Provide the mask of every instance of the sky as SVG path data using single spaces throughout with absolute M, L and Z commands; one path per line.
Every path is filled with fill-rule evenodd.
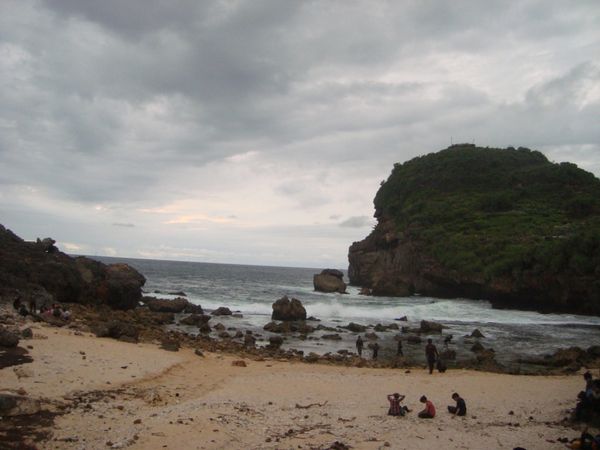
M 452 142 L 470 142 L 489 147 L 523 146 L 543 152 L 553 162 L 569 161 L 600 177 L 600 3 L 596 0 L 443 1 L 231 0 L 1 0 L 0 5 L 0 223 L 27 240 L 52 236 L 61 250 L 78 254 L 266 265 L 346 268 L 349 244 L 367 236 L 374 226 L 373 199 L 381 181 L 388 177 L 394 163 L 446 148 Z

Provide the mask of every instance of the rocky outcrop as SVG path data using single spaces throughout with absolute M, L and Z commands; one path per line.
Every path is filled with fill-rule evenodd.
M 232 311 L 229 308 L 225 307 L 219 307 L 211 313 L 211 315 L 216 316 L 232 315 Z
M 531 310 L 546 312 L 571 312 L 600 315 L 600 284 L 587 278 L 579 278 L 549 274 L 536 274 L 533 270 L 524 272 L 517 280 L 509 275 L 498 276 L 487 279 L 482 275 L 461 273 L 446 268 L 430 255 L 422 242 L 414 238 L 408 233 L 397 232 L 392 220 L 383 216 L 378 216 L 379 221 L 373 232 L 363 241 L 355 242 L 350 246 L 348 275 L 351 285 L 366 287 L 376 296 L 410 296 L 416 293 L 439 298 L 469 298 L 490 300 L 494 308 L 507 308 Z
M 106 304 L 115 309 L 130 309 L 136 307 L 142 296 L 141 289 L 146 279 L 136 270 L 125 264 L 115 264 L 109 265 L 84 257 L 73 258 L 59 251 L 52 239 L 48 238 L 28 243 L 0 224 L 0 295 L 13 297 L 18 295 L 25 304 L 34 299 L 38 307 L 55 302 L 63 303 Z
M 165 299 L 159 299 L 152 297 L 144 297 L 144 303 L 151 311 L 156 312 L 181 313 L 188 307 L 189 303 L 187 299 L 181 298 L 171 299 L 173 300 Z
M 294 298 L 290 300 L 286 295 L 272 304 L 273 311 L 271 319 L 276 320 L 289 321 L 306 320 L 307 315 L 305 308 L 299 300 Z
M 314 274 L 313 280 L 314 290 L 316 291 L 328 293 L 338 292 L 339 293 L 346 293 L 346 285 L 343 280 L 343 272 L 335 269 L 325 269 L 319 274 Z
M 0 326 L 0 347 L 5 347 L 9 348 L 16 347 L 18 344 L 20 339 L 18 334 L 7 329 L 6 327 Z
M 410 296 L 416 293 L 432 297 L 486 299 L 496 308 L 530 309 L 546 312 L 566 312 L 600 315 L 600 180 L 570 163 L 551 163 L 542 153 L 524 148 L 492 149 L 460 144 L 394 166 L 390 177 L 382 183 L 374 199 L 376 227 L 364 240 L 353 243 L 349 249 L 348 277 L 351 285 L 371 290 L 374 296 Z

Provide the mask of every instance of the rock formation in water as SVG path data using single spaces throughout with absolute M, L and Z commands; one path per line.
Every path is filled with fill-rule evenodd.
M 335 292 L 342 293 L 346 293 L 346 285 L 343 280 L 343 272 L 335 269 L 325 269 L 319 274 L 314 274 L 313 280 L 314 290 L 327 293 L 331 293 Z
M 28 243 L 0 224 L 0 297 L 11 298 L 19 295 L 24 302 L 36 301 L 38 307 L 55 302 L 64 303 L 105 304 L 117 309 L 130 309 L 137 306 L 142 297 L 141 288 L 145 282 L 145 277 L 127 264 L 106 264 L 84 257 L 73 258 L 59 251 L 54 245 L 55 241 L 49 238 Z
M 349 284 L 370 288 L 374 295 L 406 296 L 418 293 L 435 297 L 489 299 L 495 307 L 600 314 L 600 179 L 570 163 L 551 163 L 539 152 L 523 148 L 491 149 L 463 143 L 395 166 L 389 178 L 383 182 L 374 200 L 377 225 L 370 235 L 349 247 Z
M 307 315 L 304 307 L 298 299 L 293 298 L 290 300 L 286 295 L 272 304 L 272 319 L 274 320 L 291 321 L 306 320 Z

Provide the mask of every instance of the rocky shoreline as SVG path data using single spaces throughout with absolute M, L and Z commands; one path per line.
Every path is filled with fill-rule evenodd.
M 153 352 L 152 360 L 169 373 L 168 367 L 176 367 L 180 358 L 191 353 L 203 366 L 216 358 L 225 358 L 231 368 L 248 368 L 264 365 L 264 377 L 274 375 L 281 369 L 269 368 L 275 364 L 300 365 L 292 371 L 297 373 L 307 370 L 338 370 L 347 366 L 356 367 L 348 372 L 378 368 L 370 373 L 396 377 L 422 377 L 425 372 L 420 366 L 404 366 L 392 361 L 372 361 L 349 353 L 330 355 L 304 354 L 280 348 L 283 339 L 267 339 L 256 336 L 258 345 L 242 330 L 228 330 L 230 337 L 195 335 L 169 330 L 167 324 L 174 319 L 194 316 L 192 314 L 152 311 L 147 305 L 127 311 L 116 311 L 107 307 L 91 305 L 72 305 L 72 318 L 68 321 L 38 321 L 35 316 L 22 317 L 14 312 L 11 305 L 1 304 L 0 321 L 3 331 L 15 334 L 18 340 L 16 348 L 0 347 L 1 360 L 16 350 L 24 350 L 24 356 L 37 351 L 37 356 L 28 360 L 15 360 L 13 365 L 4 367 L 0 374 L 15 373 L 19 380 L 47 383 L 40 358 L 52 362 L 52 348 L 56 350 L 54 365 L 59 364 L 60 369 L 50 367 L 53 384 L 72 383 L 60 388 L 68 392 L 58 399 L 49 397 L 48 387 L 34 388 L 35 384 L 19 382 L 20 388 L 0 393 L 3 420 L 0 426 L 0 443 L 10 448 L 38 449 L 36 445 L 46 441 L 44 448 L 79 448 L 82 442 L 71 426 L 64 425 L 81 416 L 83 420 L 91 414 L 100 427 L 94 434 L 98 448 L 145 448 L 141 439 L 167 439 L 161 430 L 143 438 L 138 429 L 151 421 L 159 408 L 170 408 L 191 398 L 182 399 L 176 387 L 182 383 L 189 386 L 192 392 L 203 392 L 203 388 L 194 376 L 183 369 L 177 380 L 162 388 L 162 383 L 149 373 L 140 372 L 140 364 L 149 364 L 151 356 L 140 353 L 136 360 L 131 358 L 142 349 Z M 64 375 L 76 366 L 72 363 L 60 362 L 65 350 L 72 361 L 77 360 L 92 371 L 81 382 Z M 563 351 L 561 366 L 552 368 L 555 373 L 573 372 L 572 358 L 588 361 L 586 352 L 575 355 Z M 54 340 L 55 336 L 70 337 L 74 342 L 74 349 L 62 348 L 60 343 L 45 346 L 47 354 L 38 354 L 45 339 Z M 271 431 L 263 442 L 270 448 L 277 448 L 278 443 L 294 436 L 286 433 L 282 431 Z M 296 408 L 320 409 L 328 403 L 300 396 Z M 100 387 L 107 379 L 105 387 L 77 391 L 80 382 L 91 383 L 95 378 Z M 366 334 L 374 332 L 357 324 L 347 324 L 347 332 Z M 439 328 L 435 323 L 425 322 L 413 333 L 424 332 L 430 333 Z M 131 431 L 105 434 L 100 432 L 109 417 L 113 428 Z M 437 383 L 465 373 L 462 369 L 439 375 Z M 273 323 L 292 328 L 307 321 L 278 321 Z M 136 404 L 148 405 L 153 414 L 144 415 Z M 121 426 L 123 412 L 127 412 L 131 426 Z M 295 430 L 301 434 L 315 429 L 311 424 Z M 122 356 L 111 364 L 108 350 Z M 191 419 L 183 419 L 179 426 L 192 425 Z M 311 389 L 317 389 L 316 378 L 311 378 Z M 556 422 L 553 427 L 564 427 L 568 422 Z M 101 375 L 99 369 L 120 375 Z M 236 407 L 243 412 L 245 403 Z M 208 321 L 224 317 L 212 316 Z M 264 409 L 254 403 L 253 408 Z M 175 417 L 168 424 L 176 424 Z M 327 445 L 313 448 L 331 448 Z M 205 424 L 203 437 L 207 432 Z

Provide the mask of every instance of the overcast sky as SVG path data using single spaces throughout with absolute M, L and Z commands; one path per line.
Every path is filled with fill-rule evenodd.
M 26 239 L 51 236 L 69 253 L 218 262 L 346 268 L 348 245 L 367 236 L 374 224 L 372 200 L 381 180 L 387 178 L 394 163 L 447 147 L 451 141 L 498 147 L 525 146 L 542 151 L 551 161 L 570 161 L 600 176 L 600 4 L 599 0 L 440 1 L 304 1 L 260 0 L 234 1 L 158 0 L 1 0 L 0 11 L 0 222 Z

